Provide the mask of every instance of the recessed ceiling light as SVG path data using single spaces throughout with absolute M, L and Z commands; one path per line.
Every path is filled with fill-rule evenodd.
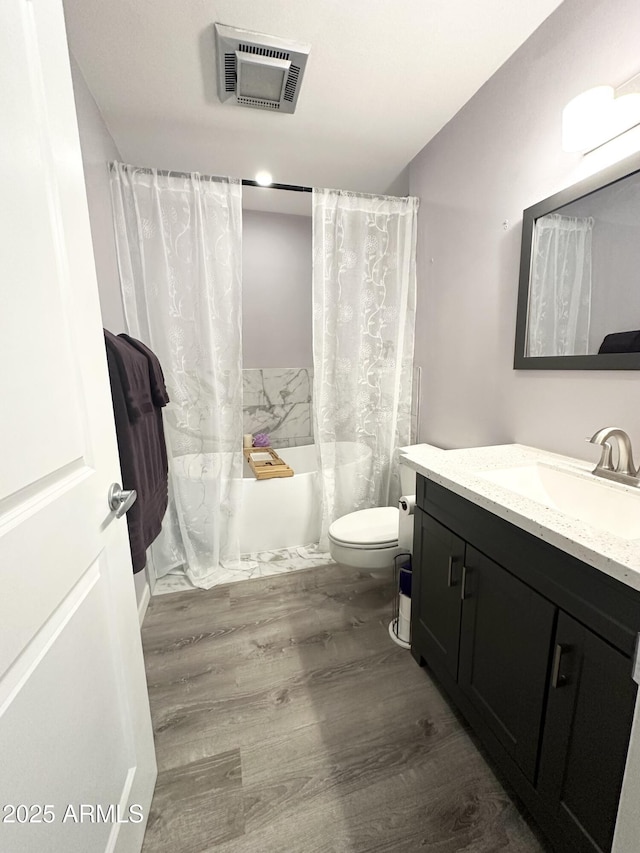
M 272 175 L 268 171 L 262 170 L 257 173 L 255 177 L 256 182 L 261 186 L 268 186 L 272 184 L 273 180 Z

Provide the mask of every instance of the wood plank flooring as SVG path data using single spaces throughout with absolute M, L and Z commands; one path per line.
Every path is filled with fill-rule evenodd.
M 153 598 L 142 630 L 159 772 L 143 853 L 458 853 L 539 853 L 547 849 L 504 791 L 465 728 L 424 670 L 388 637 L 392 590 L 388 574 L 358 572 L 334 565 L 191 592 Z

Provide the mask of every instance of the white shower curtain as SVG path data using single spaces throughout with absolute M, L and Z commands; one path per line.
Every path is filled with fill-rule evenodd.
M 333 520 L 349 512 L 363 508 L 395 504 L 400 494 L 397 448 L 410 443 L 411 400 L 416 288 L 415 263 L 418 199 L 369 196 L 334 190 L 313 190 L 313 288 L 314 430 L 318 451 L 323 513 L 320 549 L 326 550 L 328 527 Z
M 194 585 L 205 588 L 235 577 L 240 565 L 238 526 L 242 463 L 241 282 L 241 184 L 238 180 L 205 178 L 197 173 L 189 175 L 160 173 L 115 163 L 110 173 L 119 269 L 128 333 L 150 345 L 161 361 L 171 402 L 164 413 L 170 472 L 170 499 L 161 534 L 152 547 L 153 568 L 158 577 L 181 565 Z
M 591 250 L 593 225 L 593 218 L 576 218 L 553 214 L 536 219 L 534 234 L 534 246 L 528 316 L 527 356 L 550 356 L 583 355 L 588 353 L 591 310 L 592 256 Z

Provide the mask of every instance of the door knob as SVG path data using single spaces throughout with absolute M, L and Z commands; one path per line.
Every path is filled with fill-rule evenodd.
M 108 501 L 110 509 L 115 512 L 116 518 L 120 518 L 129 510 L 136 500 L 137 494 L 135 490 L 123 490 L 121 485 L 117 483 L 113 483 L 109 488 L 108 497 Z

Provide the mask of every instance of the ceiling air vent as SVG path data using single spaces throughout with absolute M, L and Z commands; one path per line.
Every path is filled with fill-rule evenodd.
M 215 27 L 218 79 L 218 94 L 221 101 L 247 107 L 290 113 L 295 111 L 301 84 L 311 46 L 216 23 Z

